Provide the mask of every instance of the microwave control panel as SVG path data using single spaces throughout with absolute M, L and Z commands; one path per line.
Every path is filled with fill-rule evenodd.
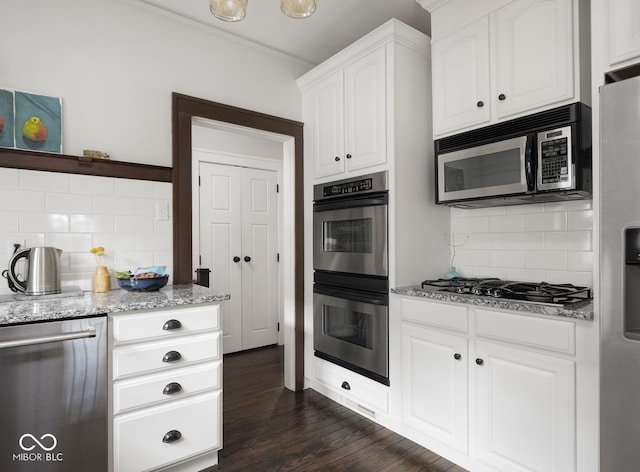
M 538 190 L 547 190 L 570 189 L 575 187 L 573 161 L 571 153 L 571 127 L 563 127 L 538 133 L 538 151 L 537 186 Z

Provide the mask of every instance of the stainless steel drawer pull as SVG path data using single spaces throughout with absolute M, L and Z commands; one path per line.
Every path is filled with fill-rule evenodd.
M 172 382 L 168 384 L 167 384 L 163 390 L 163 394 L 167 395 L 171 395 L 182 391 L 182 388 L 180 384 L 176 382 Z
M 181 439 L 182 437 L 181 433 L 177 430 L 171 430 L 165 434 L 162 440 L 163 443 L 172 443 Z
M 169 351 L 163 356 L 162 361 L 167 363 L 172 362 L 178 361 L 182 358 L 181 354 L 177 351 Z
M 173 330 L 178 329 L 182 327 L 182 325 L 180 321 L 175 319 L 171 319 L 167 321 L 166 321 L 163 326 L 162 330 Z
M 55 342 L 58 342 L 86 338 L 95 337 L 96 333 L 95 329 L 88 329 L 90 330 L 55 335 L 31 338 L 27 338 L 0 342 L 0 349 L 33 345 Z

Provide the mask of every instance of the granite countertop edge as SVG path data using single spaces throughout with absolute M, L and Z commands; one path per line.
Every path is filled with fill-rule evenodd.
M 391 288 L 391 293 L 408 296 L 425 298 L 436 301 L 442 302 L 455 303 L 513 311 L 518 312 L 543 315 L 556 317 L 569 318 L 590 321 L 594 320 L 593 306 L 590 300 L 585 302 L 585 305 L 574 309 L 569 309 L 532 302 L 510 300 L 484 297 L 468 294 L 461 294 L 428 289 L 417 286 L 406 286 L 406 287 Z
M 70 319 L 144 310 L 176 307 L 209 303 L 221 302 L 230 298 L 230 294 L 220 292 L 193 284 L 170 285 L 156 292 L 128 292 L 121 289 L 117 289 L 104 293 L 83 292 L 82 296 L 77 296 L 66 298 L 50 298 L 46 299 L 22 300 L 0 303 L 0 326 Z

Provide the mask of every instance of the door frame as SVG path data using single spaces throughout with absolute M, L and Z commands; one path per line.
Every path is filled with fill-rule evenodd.
M 304 242 L 303 171 L 303 124 L 299 122 L 172 92 L 172 172 L 173 194 L 173 250 L 174 284 L 193 283 L 192 246 L 193 228 L 192 203 L 192 123 L 194 118 L 202 118 L 292 138 L 285 145 L 293 156 L 290 172 L 292 185 L 292 219 L 290 227 L 291 253 L 293 272 L 284 278 L 284 290 L 289 282 L 292 286 L 292 300 L 284 299 L 285 311 L 285 386 L 290 389 L 300 391 L 304 388 Z M 293 352 L 288 356 L 286 352 L 287 337 L 293 341 Z M 287 231 L 281 236 L 286 243 Z M 292 312 L 291 321 L 287 315 L 288 310 Z M 285 162 L 285 174 L 288 169 Z M 287 309 L 288 304 L 292 310 Z

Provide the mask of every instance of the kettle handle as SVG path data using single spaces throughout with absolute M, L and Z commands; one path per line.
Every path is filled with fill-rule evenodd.
M 15 272 L 15 266 L 19 259 L 25 258 L 29 255 L 31 248 L 27 248 L 14 254 L 9 262 L 8 276 L 10 280 L 18 291 L 25 292 L 27 288 L 27 282 L 19 280 Z

